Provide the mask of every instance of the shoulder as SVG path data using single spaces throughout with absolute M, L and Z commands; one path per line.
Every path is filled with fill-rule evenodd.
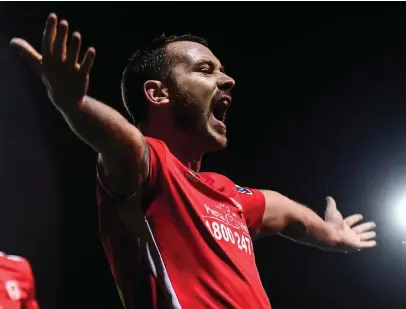
M 30 277 L 32 276 L 32 271 L 31 266 L 29 262 L 26 258 L 16 255 L 8 255 L 2 252 L 0 254 L 0 259 L 4 261 L 0 263 L 0 264 L 4 264 L 8 265 L 8 268 L 12 268 L 14 272 L 17 272 L 21 274 L 24 274 Z
M 144 136 L 144 140 L 151 150 L 152 149 L 160 154 L 161 153 L 165 153 L 170 152 L 165 142 L 159 139 Z
M 28 261 L 24 258 L 20 256 L 16 255 L 9 255 L 3 252 L 0 252 L 0 258 L 11 262 L 15 262 L 16 264 L 25 263 Z
M 201 177 L 205 179 L 206 183 L 207 183 L 212 187 L 228 195 L 229 196 L 235 196 L 237 193 L 237 188 L 234 182 L 226 176 L 217 173 L 211 172 L 204 172 L 200 173 Z
M 243 187 L 239 185 L 235 184 L 236 189 L 238 193 L 243 194 L 245 194 L 251 196 L 253 195 L 253 190 L 246 187 Z
M 250 188 L 241 186 L 235 183 L 230 179 L 226 176 L 217 173 L 209 172 L 203 172 L 202 175 L 207 180 L 211 181 L 214 186 L 219 187 L 224 187 L 229 193 L 233 193 L 233 195 L 236 195 L 241 194 L 250 196 L 254 194 L 253 191 L 256 191 Z
M 173 171 L 177 171 L 181 170 L 183 172 L 187 169 L 171 151 L 163 140 L 157 139 L 149 137 L 145 137 L 145 141 L 148 147 L 149 155 L 149 160 L 150 176 L 154 181 L 154 176 L 158 176 L 160 174 L 165 174 L 170 173 Z
M 233 181 L 228 178 L 228 177 L 221 174 L 216 173 L 212 172 L 201 172 L 200 174 L 204 179 L 213 183 L 213 184 L 220 185 L 225 185 L 231 187 L 235 187 L 235 185 Z
M 168 163 L 175 159 L 176 162 L 175 156 L 171 153 L 165 142 L 159 139 L 148 137 L 144 137 L 147 148 L 149 159 L 150 168 L 155 169 L 158 167 L 161 168 L 165 168 L 172 165 Z

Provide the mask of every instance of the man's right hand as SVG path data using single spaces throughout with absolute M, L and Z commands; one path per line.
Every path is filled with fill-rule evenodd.
M 81 64 L 78 63 L 81 40 L 79 33 L 73 33 L 70 45 L 67 49 L 68 24 L 65 20 L 58 23 L 56 14 L 50 14 L 47 20 L 43 37 L 42 48 L 42 55 L 35 50 L 27 41 L 15 37 L 10 43 L 28 62 L 41 78 L 47 88 L 48 94 L 52 102 L 61 113 L 73 132 L 100 155 L 100 175 L 104 182 L 111 191 L 121 196 L 127 196 L 137 191 L 138 187 L 143 183 L 148 175 L 149 167 L 149 152 L 141 132 L 131 124 L 118 112 L 109 106 L 86 95 L 88 89 L 90 72 L 95 56 L 95 51 L 92 47 L 88 49 Z
M 63 20 L 58 24 L 58 17 L 54 14 L 50 14 L 47 20 L 42 40 L 42 55 L 35 50 L 28 42 L 20 38 L 13 38 L 10 43 L 30 65 L 42 79 L 52 102 L 60 111 L 67 112 L 80 104 L 88 89 L 89 81 L 89 76 L 95 57 L 95 48 L 88 49 L 81 63 L 78 62 L 79 55 L 81 44 L 81 35 L 77 32 L 73 33 L 70 46 L 67 48 L 68 32 L 69 29 L 67 21 Z

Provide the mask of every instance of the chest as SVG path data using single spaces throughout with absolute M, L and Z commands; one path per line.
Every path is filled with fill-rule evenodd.
M 198 175 L 188 169 L 173 171 L 164 181 L 162 193 L 158 198 L 153 201 L 148 214 L 152 215 L 160 213 L 164 215 L 175 215 L 178 213 L 191 216 L 196 215 L 206 218 L 216 219 L 226 224 L 237 228 L 241 228 L 244 218 L 243 206 L 237 196 L 237 190 L 234 184 L 226 178 L 220 179 L 202 174 Z
M 210 239 L 214 240 L 217 245 L 222 246 L 228 253 L 236 252 L 236 254 L 251 255 L 253 250 L 251 239 L 244 215 L 243 206 L 237 196 L 237 191 L 234 184 L 230 181 L 224 180 L 217 181 L 204 175 L 200 176 L 190 172 L 186 171 L 175 175 L 177 177 L 168 181 L 166 192 L 156 204 L 166 206 L 161 208 L 163 216 L 167 218 L 171 218 L 170 222 L 176 222 L 176 228 L 184 235 L 190 235 L 192 240 L 202 239 L 207 243 L 211 243 Z

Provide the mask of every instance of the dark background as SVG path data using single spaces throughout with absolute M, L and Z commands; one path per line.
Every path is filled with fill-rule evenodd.
M 50 3 L 13 2 L 0 4 L 1 35 L 0 50 L 0 193 L 1 199 L 0 250 L 25 256 L 31 261 L 36 278 L 38 298 L 43 308 L 121 308 L 112 278 L 98 238 L 95 196 L 95 154 L 75 137 L 47 99 L 43 86 L 21 60 L 8 47 L 9 38 L 20 35 L 39 48 L 45 18 L 52 11 L 69 20 L 72 30 L 81 30 L 85 44 L 96 46 L 97 56 L 92 76 L 90 94 L 120 109 L 119 83 L 121 72 L 131 52 L 143 41 L 158 34 L 188 31 L 207 37 L 214 51 L 236 82 L 233 105 L 228 117 L 229 147 L 226 151 L 206 157 L 204 169 L 224 173 L 240 185 L 277 190 L 308 205 L 322 215 L 326 195 L 334 196 L 343 215 L 359 212 L 378 223 L 378 246 L 374 249 L 351 255 L 334 254 L 298 245 L 276 236 L 256 242 L 256 258 L 265 288 L 275 309 L 288 309 L 306 306 L 317 309 L 351 308 L 406 308 L 406 245 L 402 245 L 406 231 L 398 229 L 394 209 L 395 195 L 406 191 L 406 124 L 406 10 L 398 3 L 333 2 L 325 3 L 234 3 L 226 2 L 176 3 L 140 2 L 116 3 L 100 2 Z

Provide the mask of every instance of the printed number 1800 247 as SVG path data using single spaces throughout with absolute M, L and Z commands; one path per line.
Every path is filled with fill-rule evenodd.
M 244 235 L 237 232 L 233 232 L 230 228 L 222 223 L 219 223 L 215 221 L 210 222 L 207 220 L 205 220 L 205 224 L 215 239 L 220 240 L 234 244 L 242 251 L 244 251 L 250 255 L 252 254 L 251 243 L 250 238 Z

